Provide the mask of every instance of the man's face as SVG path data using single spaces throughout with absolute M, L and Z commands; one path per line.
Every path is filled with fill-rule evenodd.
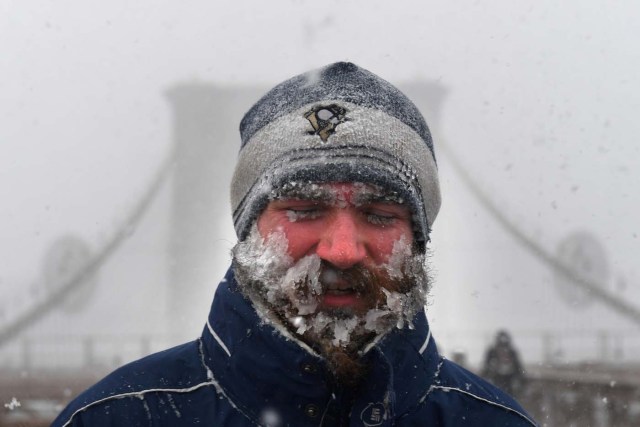
M 360 183 L 333 183 L 325 184 L 291 183 L 272 193 L 272 199 L 259 217 L 248 238 L 234 247 L 234 266 L 241 289 L 252 301 L 263 318 L 282 325 L 290 332 L 330 359 L 337 354 L 339 359 L 356 360 L 365 346 L 395 327 L 403 327 L 425 303 L 428 283 L 424 254 L 414 252 L 411 211 L 396 194 L 374 186 Z
M 315 185 L 298 192 L 294 191 L 270 202 L 257 221 L 257 228 L 262 238 L 268 241 L 274 237 L 282 235 L 287 241 L 287 253 L 295 264 L 305 257 L 316 256 L 327 266 L 320 278 L 323 283 L 322 295 L 318 295 L 318 311 L 342 309 L 361 314 L 372 308 L 370 298 L 357 290 L 341 273 L 356 267 L 374 270 L 388 266 L 395 248 L 403 246 L 405 256 L 412 243 L 411 213 L 407 206 L 370 186 L 350 183 Z

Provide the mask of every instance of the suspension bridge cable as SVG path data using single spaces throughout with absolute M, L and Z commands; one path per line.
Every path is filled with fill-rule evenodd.
M 111 239 L 103 246 L 101 250 L 63 284 L 56 289 L 42 301 L 37 302 L 8 325 L 0 330 L 0 348 L 31 325 L 35 323 L 65 301 L 69 295 L 100 269 L 100 268 L 121 245 L 133 229 L 137 226 L 173 168 L 175 157 L 175 150 L 171 149 L 165 160 L 161 164 L 149 186 L 124 222 L 116 231 Z
M 577 275 L 575 271 L 568 267 L 530 238 L 510 220 L 504 214 L 472 178 L 446 143 L 440 142 L 439 147 L 439 152 L 444 153 L 454 170 L 471 192 L 481 204 L 497 221 L 501 227 L 536 258 L 549 267 L 555 272 L 567 278 L 577 286 L 587 291 L 601 301 L 621 314 L 640 324 L 640 309 L 606 290 L 604 286 L 587 278 Z

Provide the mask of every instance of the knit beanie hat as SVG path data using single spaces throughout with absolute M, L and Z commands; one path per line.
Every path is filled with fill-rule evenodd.
M 419 247 L 423 250 L 441 203 L 437 169 L 431 136 L 425 120 L 414 104 L 399 90 L 386 81 L 352 63 L 339 62 L 294 77 L 278 85 L 261 98 L 245 115 L 240 125 L 242 143 L 231 187 L 231 202 L 235 229 L 240 241 L 245 239 L 254 223 L 276 190 L 291 182 L 359 182 L 377 185 L 395 193 L 412 209 L 414 234 Z

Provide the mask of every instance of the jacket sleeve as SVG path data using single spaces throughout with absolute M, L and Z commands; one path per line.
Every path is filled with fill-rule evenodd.
M 151 425 L 151 413 L 148 406 L 143 398 L 133 397 L 125 397 L 111 399 L 82 406 L 73 403 L 63 411 L 53 423 L 51 427 L 91 427 L 124 426 L 138 426 Z

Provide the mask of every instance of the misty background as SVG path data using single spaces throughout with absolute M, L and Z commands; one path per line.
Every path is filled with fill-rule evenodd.
M 352 61 L 404 89 L 422 110 L 433 133 L 444 204 L 434 225 L 432 265 L 436 278 L 428 314 L 435 338 L 445 354 L 461 351 L 476 366 L 497 329 L 509 328 L 525 362 L 609 360 L 621 363 L 640 359 L 638 320 L 562 279 L 546 262 L 510 233 L 476 196 L 480 190 L 529 243 L 554 256 L 571 235 L 582 235 L 603 289 L 618 300 L 640 307 L 639 172 L 640 55 L 637 47 L 640 4 L 631 1 L 539 2 L 483 1 L 444 2 L 332 1 L 208 2 L 126 1 L 92 2 L 76 1 L 0 2 L 0 332 L 50 295 L 63 247 L 72 247 L 77 260 L 89 259 L 120 235 L 120 243 L 72 300 L 56 305 L 0 348 L 0 366 L 23 364 L 25 340 L 44 349 L 32 362 L 54 366 L 74 363 L 81 357 L 72 337 L 94 336 L 114 364 L 141 356 L 140 346 L 124 349 L 126 340 L 146 339 L 145 351 L 157 350 L 199 336 L 215 289 L 228 266 L 235 238 L 229 205 L 229 183 L 240 141 L 237 127 L 244 112 L 271 86 L 296 74 L 340 60 Z M 175 144 L 183 135 L 198 135 L 199 122 L 207 135 L 204 156 L 185 150 L 176 158 Z M 207 201 L 197 219 L 209 218 L 194 230 L 185 225 L 194 202 L 188 191 Z M 207 182 L 188 176 L 189 160 L 208 167 Z M 137 222 L 130 220 L 154 182 L 159 184 Z M 188 115 L 195 105 L 205 105 L 214 115 Z M 477 187 L 475 194 L 455 168 L 458 163 Z

